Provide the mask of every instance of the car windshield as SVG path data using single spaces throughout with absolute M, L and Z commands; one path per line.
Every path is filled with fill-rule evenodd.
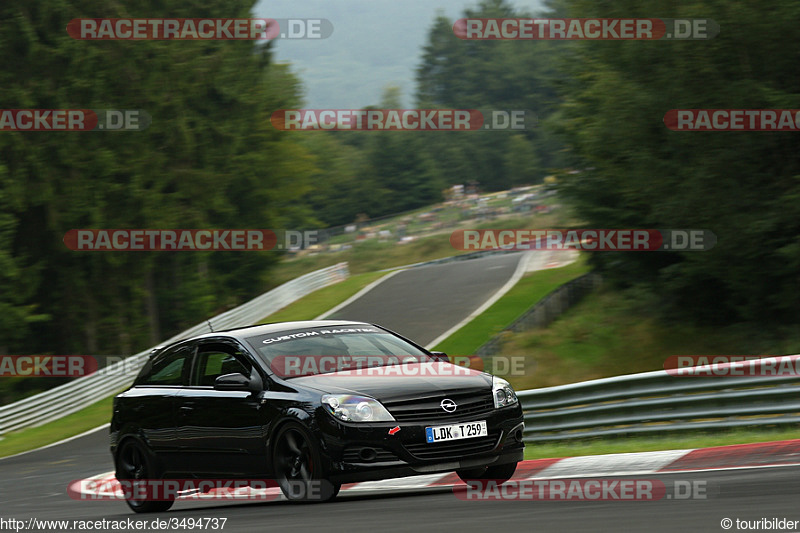
M 374 327 L 364 327 L 345 327 L 315 328 L 275 333 L 248 338 L 249 342 L 266 362 L 274 373 L 281 377 L 288 378 L 342 371 L 358 370 L 390 365 L 427 362 L 435 360 L 413 345 L 394 335 Z

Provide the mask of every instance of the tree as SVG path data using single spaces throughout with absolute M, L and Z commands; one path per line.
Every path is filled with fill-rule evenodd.
M 526 41 L 484 41 L 462 40 L 454 35 L 452 22 L 440 14 L 432 25 L 417 74 L 417 98 L 419 107 L 429 107 L 484 110 L 525 110 L 539 117 L 539 126 L 523 131 L 498 132 L 438 133 L 431 134 L 425 148 L 437 168 L 437 173 L 445 184 L 454 184 L 477 180 L 485 190 L 505 189 L 519 182 L 520 167 L 525 165 L 524 182 L 537 182 L 549 173 L 549 167 L 560 162 L 559 153 L 564 147 L 557 138 L 542 127 L 557 105 L 555 66 L 560 55 L 553 43 Z M 516 10 L 504 0 L 485 0 L 474 10 L 467 10 L 463 15 L 468 18 L 520 17 L 529 15 Z M 517 156 L 511 153 L 518 148 L 524 151 Z M 522 160 L 537 162 L 531 166 Z
M 563 129 L 580 173 L 563 176 L 564 190 L 576 205 L 580 216 L 592 227 L 706 228 L 715 232 L 719 240 L 713 251 L 688 253 L 596 254 L 593 261 L 619 282 L 645 284 L 662 296 L 663 303 L 675 312 L 702 321 L 723 323 L 735 320 L 794 321 L 799 300 L 797 271 L 790 267 L 798 262 L 798 224 L 796 204 L 800 166 L 797 135 L 786 133 L 698 133 L 669 131 L 662 122 L 665 112 L 678 108 L 794 108 L 798 97 L 791 55 L 779 51 L 794 47 L 800 32 L 796 24 L 800 8 L 793 2 L 762 4 L 700 0 L 679 9 L 657 2 L 594 2 L 571 0 L 565 3 L 573 16 L 591 10 L 606 17 L 660 16 L 713 18 L 723 30 L 714 40 L 675 42 L 569 42 L 571 55 L 566 65 L 561 108 Z
M 278 258 L 275 253 L 191 252 L 73 252 L 61 242 L 67 230 L 85 228 L 294 228 L 312 219 L 310 208 L 303 200 L 314 168 L 309 151 L 268 123 L 273 109 L 296 106 L 300 99 L 299 82 L 286 67 L 271 64 L 271 46 L 242 41 L 76 41 L 63 32 L 68 21 L 89 13 L 109 17 L 126 17 L 142 9 L 141 3 L 126 1 L 110 4 L 96 0 L 52 0 L 36 3 L 12 0 L 0 6 L 0 54 L 16 58 L 0 74 L 4 107 L 56 109 L 143 109 L 154 118 L 150 127 L 142 132 L 42 133 L 6 133 L 0 137 L 0 160 L 7 170 L 1 193 L 9 210 L 2 224 L 10 254 L 18 268 L 30 265 L 16 301 L 3 294 L 3 304 L 50 318 L 31 326 L 24 342 L 3 339 L 11 348 L 43 353 L 120 354 L 142 349 L 264 290 L 261 281 Z M 194 0 L 177 0 L 166 9 L 160 2 L 150 3 L 147 15 L 249 17 L 253 0 L 216 0 L 200 5 Z

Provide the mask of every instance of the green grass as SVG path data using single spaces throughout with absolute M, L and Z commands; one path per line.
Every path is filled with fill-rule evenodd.
M 386 272 L 370 272 L 355 275 L 350 277 L 346 280 L 331 286 L 325 287 L 310 294 L 259 321 L 259 324 L 274 322 L 301 320 L 311 320 L 352 296 L 369 284 L 389 273 Z
M 582 256 L 575 262 L 564 267 L 539 271 L 525 275 L 514 287 L 484 312 L 436 346 L 435 349 L 454 356 L 471 355 L 481 346 L 504 329 L 546 295 L 571 280 L 580 276 L 590 270 Z
M 748 355 L 778 355 L 800 352 L 800 336 L 793 327 L 765 329 L 750 325 L 736 324 L 724 327 L 706 327 L 665 320 L 659 315 L 657 299 L 637 291 L 621 291 L 608 287 L 590 295 L 567 311 L 547 328 L 509 334 L 501 350 L 502 356 L 522 355 L 525 359 L 525 368 L 534 370 L 521 376 L 505 376 L 519 390 L 571 383 L 593 379 L 662 369 L 666 358 L 672 355 L 715 354 Z M 586 439 L 535 444 L 526 446 L 526 459 L 709 447 L 800 438 L 800 429 L 741 428 L 727 431 L 681 433 L 677 435 Z
M 525 356 L 525 369 L 532 369 L 524 375 L 507 377 L 517 390 L 559 385 L 600 378 L 662 369 L 666 358 L 672 355 L 717 354 L 740 355 L 780 355 L 800 352 L 800 334 L 792 327 L 766 329 L 744 324 L 735 324 L 724 327 L 706 327 L 667 321 L 659 316 L 657 300 L 637 292 L 605 288 L 591 294 L 567 311 L 547 328 L 509 334 L 501 349 L 500 356 Z
M 499 355 L 525 357 L 525 375 L 505 376 L 517 390 L 522 390 L 577 382 L 606 377 L 663 369 L 664 361 L 672 355 L 719 354 L 742 355 L 780 355 L 800 353 L 800 336 L 795 327 L 785 326 L 766 328 L 748 324 L 734 324 L 724 327 L 708 327 L 667 320 L 660 314 L 658 298 L 636 290 L 623 291 L 607 287 L 591 294 L 567 311 L 547 328 L 507 334 Z M 781 440 L 800 439 L 800 429 L 785 428 L 740 428 L 722 431 L 682 433 L 678 435 L 588 439 L 531 444 L 526 447 L 526 459 L 709 447 Z
M 690 434 L 660 437 L 601 438 L 579 442 L 543 443 L 527 443 L 525 450 L 525 459 L 568 457 L 614 453 L 639 452 L 699 448 L 784 440 L 800 439 L 800 429 L 750 430 L 745 428 L 710 434 Z
M 112 413 L 112 405 L 113 395 L 81 410 L 62 418 L 38 427 L 28 428 L 6 434 L 0 442 L 0 457 L 4 457 L 33 449 L 65 439 L 97 427 L 110 421 Z

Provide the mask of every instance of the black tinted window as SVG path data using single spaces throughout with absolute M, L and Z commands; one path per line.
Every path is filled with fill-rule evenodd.
M 176 385 L 186 385 L 185 377 L 191 360 L 191 351 L 188 346 L 182 348 L 168 351 L 158 356 L 153 360 L 149 370 L 139 381 L 138 384 L 143 385 L 161 385 L 165 386 Z
M 213 386 L 217 377 L 222 375 L 234 373 L 239 373 L 249 376 L 251 370 L 250 365 L 245 363 L 243 356 L 231 347 L 215 345 L 214 346 L 202 347 L 199 350 L 196 368 L 192 382 L 193 385 L 208 386 Z

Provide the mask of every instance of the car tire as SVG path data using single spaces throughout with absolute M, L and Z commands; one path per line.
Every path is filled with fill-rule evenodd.
M 159 478 L 154 469 L 150 453 L 144 446 L 134 439 L 128 439 L 122 443 L 117 454 L 116 471 L 121 480 L 146 480 Z M 161 501 L 139 500 L 126 497 L 125 501 L 132 510 L 137 513 L 163 512 L 171 508 L 174 503 L 174 499 Z M 126 496 L 131 496 L 130 491 Z
M 517 462 L 510 463 L 472 469 L 457 470 L 456 473 L 465 483 L 470 484 L 470 482 L 484 482 L 490 480 L 497 482 L 499 486 L 511 479 L 517 467 Z
M 274 440 L 273 451 L 273 466 L 276 480 L 286 498 L 291 501 L 308 502 L 323 502 L 332 500 L 338 493 L 340 489 L 340 484 L 330 482 L 325 476 L 324 467 L 318 447 L 310 433 L 300 423 L 288 423 L 280 428 Z

